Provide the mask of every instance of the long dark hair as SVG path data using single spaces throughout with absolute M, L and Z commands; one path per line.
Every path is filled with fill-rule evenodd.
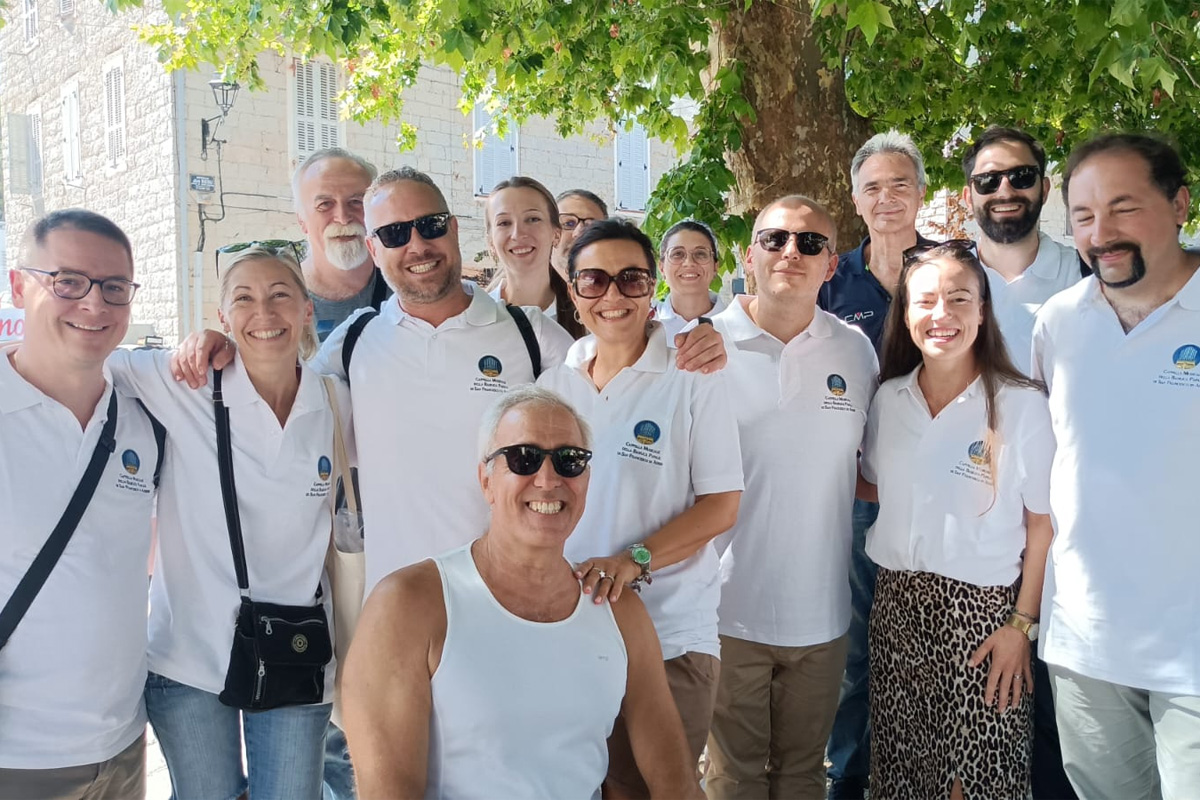
M 994 455 L 998 441 L 999 413 L 996 402 L 996 396 L 1002 384 L 1036 389 L 1044 393 L 1045 385 L 1028 377 L 1017 369 L 1010 358 L 995 315 L 988 277 L 973 250 L 973 243 L 968 240 L 952 240 L 939 245 L 911 248 L 906 251 L 898 287 L 887 315 L 881 359 L 881 382 L 910 373 L 923 363 L 923 356 L 908 330 L 906 312 L 909 301 L 908 279 L 913 271 L 919 267 L 940 259 L 952 260 L 967 268 L 975 277 L 980 287 L 982 318 L 972 349 L 985 397 L 987 433 L 984 441 L 994 487 L 995 475 Z
M 577 317 L 575 306 L 571 298 L 568 284 L 548 260 L 547 264 L 550 286 L 555 296 L 556 322 L 577 340 L 587 335 L 587 331 Z M 545 202 L 548 218 L 555 229 L 562 230 L 556 201 L 553 194 L 539 181 L 525 176 L 514 176 L 495 185 L 491 192 L 492 196 L 505 189 L 520 188 L 532 189 L 540 194 Z M 490 209 L 485 207 L 485 223 L 486 235 L 490 238 L 492 224 Z M 494 288 L 500 281 L 504 268 L 501 264 L 501 272 L 489 288 Z

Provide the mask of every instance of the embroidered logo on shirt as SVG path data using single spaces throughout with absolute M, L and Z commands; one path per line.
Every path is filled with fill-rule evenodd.
M 140 457 L 134 449 L 125 449 L 121 454 L 121 464 L 125 473 L 118 473 L 116 481 L 116 488 L 128 490 L 140 494 L 149 494 L 152 490 L 148 481 L 142 477 L 137 477 L 140 470 Z
M 982 440 L 977 440 L 970 445 L 968 449 L 968 455 L 971 462 L 978 465 L 987 464 L 989 456 L 988 449 Z
M 317 465 L 317 471 L 318 475 L 322 481 L 328 480 L 332 472 L 332 467 L 330 459 L 326 456 L 322 455 L 318 460 Z
M 1187 344 L 1177 349 L 1172 356 L 1176 367 L 1185 370 L 1191 370 L 1195 368 L 1200 357 L 1200 346 L 1192 344 Z
M 311 486 L 305 496 L 310 498 L 319 497 L 327 497 L 331 488 L 330 478 L 332 473 L 332 465 L 329 456 L 322 455 L 318 458 L 317 465 L 317 471 L 318 479 L 312 482 Z
M 469 391 L 476 392 L 502 393 L 508 390 L 508 384 L 506 380 L 499 378 L 503 370 L 503 365 L 499 358 L 493 355 L 484 355 L 478 362 L 479 376 L 475 377 Z
M 1154 385 L 1200 389 L 1200 370 L 1195 369 L 1200 361 L 1200 345 L 1188 343 L 1176 348 L 1171 357 L 1172 367 L 1163 369 L 1159 375 L 1154 381 Z
M 857 410 L 850 398 L 845 396 L 848 389 L 848 385 L 845 379 L 839 374 L 833 373 L 827 376 L 826 385 L 829 393 L 824 399 L 820 408 L 827 411 L 856 412 Z
M 991 467 L 989 463 L 990 451 L 983 440 L 977 440 L 967 445 L 967 458 L 961 460 L 949 470 L 953 476 L 966 478 L 980 484 L 991 484 Z
M 121 458 L 122 464 L 126 471 L 131 475 L 136 475 L 140 468 L 140 460 L 138 454 L 133 449 L 127 449 L 122 454 Z
M 873 310 L 864 310 L 845 315 L 843 318 L 845 322 L 852 323 L 859 322 L 866 319 L 872 318 L 874 314 Z
M 489 378 L 496 378 L 502 373 L 502 363 L 496 356 L 486 355 L 478 362 L 479 371 L 485 376 Z
M 650 420 L 642 420 L 633 427 L 633 439 L 626 442 L 618 452 L 619 456 L 643 463 L 661 467 L 663 463 L 662 454 L 659 448 L 654 447 L 660 439 L 662 431 L 658 424 Z
M 845 394 L 847 387 L 846 381 L 840 375 L 834 374 L 830 374 L 827 379 L 826 384 L 830 392 L 835 396 L 839 397 Z
M 652 421 L 648 420 L 644 420 L 636 424 L 634 431 L 634 435 L 638 442 L 644 445 L 651 445 L 657 442 L 661 435 L 661 431 L 658 425 Z

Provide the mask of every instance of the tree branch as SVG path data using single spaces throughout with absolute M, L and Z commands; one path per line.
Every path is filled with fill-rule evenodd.
M 1155 40 L 1163 54 L 1180 69 L 1194 87 L 1200 90 L 1200 84 L 1189 70 L 1187 64 L 1181 59 L 1173 55 L 1167 48 L 1158 32 L 1158 28 L 1167 27 L 1161 22 L 1157 21 L 1152 24 Z

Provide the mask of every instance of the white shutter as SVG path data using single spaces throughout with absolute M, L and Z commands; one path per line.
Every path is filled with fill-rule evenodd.
M 9 150 L 8 175 L 9 186 L 14 194 L 32 194 L 32 185 L 30 171 L 30 129 L 28 115 L 9 113 L 7 117 L 7 131 Z
M 326 63 L 306 62 L 296 59 L 294 63 L 295 82 L 294 133 L 297 160 L 301 160 L 317 150 L 341 146 L 341 139 L 337 104 L 338 82 L 338 71 L 334 65 Z
M 124 116 L 125 105 L 123 75 L 123 66 L 117 64 L 110 67 L 105 73 L 105 101 L 106 147 L 107 164 L 111 168 L 118 169 L 123 167 L 126 154 Z
M 75 0 L 59 0 L 59 15 L 62 17 L 70 17 L 75 15 Z
M 617 208 L 622 210 L 637 211 L 645 210 L 649 189 L 648 141 L 645 129 L 640 125 L 634 125 L 630 131 L 618 131 L 615 144 L 616 172 L 615 180 L 616 188 Z
M 62 112 L 64 168 L 64 178 L 69 184 L 79 181 L 82 176 L 81 153 L 81 141 L 78 88 L 73 86 L 64 89 L 62 96 Z
M 510 123 L 508 135 L 502 139 L 489 131 L 484 132 L 483 146 L 474 150 L 475 195 L 480 196 L 487 196 L 496 184 L 517 174 L 517 125 Z M 483 103 L 478 103 L 474 111 L 474 125 L 476 133 L 490 127 L 492 118 Z
M 318 96 L 319 132 L 320 145 L 322 149 L 340 146 L 340 140 L 338 124 L 337 91 L 337 69 L 331 64 L 320 64 L 318 72 L 319 78 Z
M 24 0 L 24 37 L 26 44 L 33 44 L 37 38 L 38 32 L 38 15 L 37 0 Z
M 29 175 L 31 194 L 40 194 L 43 184 L 43 159 L 42 124 L 40 111 L 30 111 L 27 113 L 29 136 L 28 142 L 29 150 Z
M 295 138 L 298 161 L 302 159 L 316 150 L 316 130 L 314 84 L 314 64 L 295 60 Z

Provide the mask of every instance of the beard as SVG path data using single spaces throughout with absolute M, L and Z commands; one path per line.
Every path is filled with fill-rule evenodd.
M 360 267 L 367 259 L 369 254 L 365 243 L 366 233 L 365 227 L 356 223 L 348 225 L 329 224 L 323 232 L 325 257 L 338 270 L 348 271 Z M 355 236 L 351 241 L 336 241 L 334 237 L 344 237 Z
M 972 209 L 980 229 L 988 239 L 999 244 L 1011 244 L 1023 239 L 1036 229 L 1045 199 L 1039 195 L 1038 199 L 1032 201 L 1019 197 L 989 200 Z M 990 210 L 997 205 L 1022 205 L 1025 212 L 1015 218 L 996 220 L 991 217 Z
M 1139 246 L 1131 242 L 1118 242 L 1103 248 L 1089 248 L 1087 254 L 1089 263 L 1095 276 L 1106 288 L 1119 289 L 1130 287 L 1140 281 L 1146 275 L 1146 268 L 1143 254 Z M 1131 255 L 1131 262 L 1129 276 L 1123 280 L 1113 281 L 1109 280 L 1104 277 L 1100 267 L 1099 256 L 1117 251 L 1128 251 Z

